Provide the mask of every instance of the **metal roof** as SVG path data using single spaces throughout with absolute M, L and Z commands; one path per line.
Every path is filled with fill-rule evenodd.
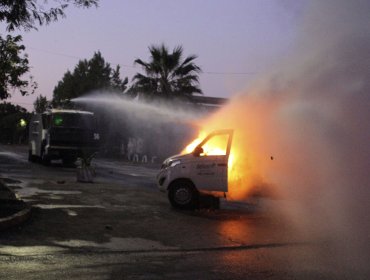
M 52 109 L 48 112 L 53 113 L 64 113 L 81 114 L 87 114 L 91 115 L 95 114 L 93 112 L 77 110 L 63 109 Z
M 228 100 L 227 98 L 213 97 L 205 96 L 201 96 L 193 95 L 192 97 L 191 95 L 191 100 L 196 103 L 200 103 L 206 105 L 220 105 L 225 104 Z

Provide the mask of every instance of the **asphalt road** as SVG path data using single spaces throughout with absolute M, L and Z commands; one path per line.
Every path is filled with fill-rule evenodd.
M 93 183 L 76 183 L 76 169 L 63 167 L 58 161 L 47 167 L 27 161 L 26 148 L 21 146 L 0 146 L 0 177 L 7 178 L 8 185 L 24 200 L 35 207 L 31 219 L 20 227 L 0 232 L 0 279 L 211 279 L 366 279 L 367 274 L 347 267 L 339 267 L 329 244 L 321 240 L 308 239 L 302 236 L 280 215 L 270 210 L 268 200 L 258 206 L 222 201 L 220 210 L 201 209 L 196 211 L 176 211 L 171 208 L 165 195 L 157 191 L 154 178 L 158 170 L 157 166 L 132 164 L 116 160 L 94 160 L 97 175 Z

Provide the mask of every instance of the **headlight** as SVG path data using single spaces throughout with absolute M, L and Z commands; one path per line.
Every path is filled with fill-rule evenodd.
M 180 164 L 182 162 L 179 160 L 174 160 L 176 161 L 172 161 L 169 163 L 169 167 L 175 167 L 175 166 Z
M 163 163 L 161 167 L 161 169 L 165 169 L 169 167 L 174 167 L 182 162 L 180 161 L 182 160 L 176 160 L 166 159 Z

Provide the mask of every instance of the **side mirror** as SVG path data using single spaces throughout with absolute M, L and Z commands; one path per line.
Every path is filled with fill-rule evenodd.
M 203 148 L 199 146 L 198 146 L 194 149 L 193 154 L 194 156 L 199 157 L 201 153 L 202 154 L 204 152 Z

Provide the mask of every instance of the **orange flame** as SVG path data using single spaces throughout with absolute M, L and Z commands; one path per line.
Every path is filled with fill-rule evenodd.
M 242 163 L 237 160 L 241 158 L 237 156 L 241 153 L 240 147 L 236 143 L 232 143 L 232 145 L 228 160 L 228 190 L 229 198 L 234 199 L 240 199 L 245 198 L 246 194 L 248 191 L 247 189 L 242 187 L 240 183 L 244 176 L 246 175 L 247 171 L 241 169 L 246 165 L 237 166 Z M 203 155 L 225 155 L 224 143 L 219 140 L 214 141 L 208 141 L 203 147 Z M 199 132 L 199 136 L 190 143 L 185 148 L 181 153 L 186 154 L 192 153 L 194 150 L 204 139 L 211 131 L 203 130 Z
M 276 127 L 265 124 L 270 121 L 270 111 L 274 111 L 275 103 L 263 103 L 250 97 L 248 100 L 235 100 L 216 112 L 208 118 L 200 121 L 197 125 L 199 128 L 199 136 L 190 143 L 182 152 L 182 154 L 192 153 L 195 147 L 209 134 L 213 131 L 233 127 L 234 129 L 234 135 L 228 162 L 228 199 L 241 200 L 256 195 L 264 194 L 271 195 L 272 188 L 261 174 L 267 174 L 273 163 L 273 156 L 270 152 L 274 146 L 274 140 L 270 134 Z M 218 155 L 222 152 L 221 143 L 216 142 L 208 143 L 202 147 L 205 155 Z
M 226 152 L 225 147 L 226 149 L 225 143 L 223 143 L 223 139 L 215 138 L 218 140 L 214 141 L 208 141 L 203 147 L 204 151 L 203 152 L 204 155 L 222 155 L 226 154 Z M 198 145 L 202 142 L 207 135 L 206 131 L 202 131 L 197 138 L 192 141 L 181 153 L 182 154 L 187 154 L 192 153 L 197 146 Z M 228 164 L 229 170 L 231 170 L 233 166 L 234 160 L 234 154 L 232 149 L 230 153 L 228 160 Z M 229 175 L 230 177 L 230 172 Z

